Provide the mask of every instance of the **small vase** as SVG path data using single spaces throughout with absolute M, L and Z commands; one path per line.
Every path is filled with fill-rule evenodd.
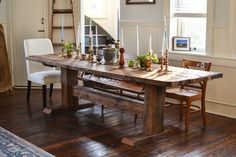
M 72 57 L 72 51 L 67 51 L 67 57 L 70 58 Z

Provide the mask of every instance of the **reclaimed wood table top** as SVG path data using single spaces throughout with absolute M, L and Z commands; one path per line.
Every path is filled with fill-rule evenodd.
M 210 80 L 223 77 L 223 74 L 220 72 L 211 72 L 199 70 L 189 69 L 177 67 L 169 66 L 168 68 L 171 72 L 167 74 L 162 73 L 158 72 L 159 66 L 161 66 L 157 64 L 152 66 L 153 71 L 148 71 L 137 69 L 129 68 L 126 63 L 125 68 L 119 68 L 119 65 L 107 65 L 94 63 L 92 64 L 85 60 L 81 60 L 72 58 L 60 57 L 59 54 L 48 54 L 50 55 L 30 56 L 25 59 L 33 61 L 39 62 L 46 65 L 65 68 L 92 73 L 96 75 L 117 79 L 128 80 L 136 81 L 136 82 L 162 86 L 167 86 L 171 87 L 191 83 L 195 83 L 204 80 Z

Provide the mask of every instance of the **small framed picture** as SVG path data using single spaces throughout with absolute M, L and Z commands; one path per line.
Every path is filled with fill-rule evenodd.
M 177 36 L 173 37 L 172 42 L 172 47 L 173 51 L 190 51 L 190 37 L 175 37 Z

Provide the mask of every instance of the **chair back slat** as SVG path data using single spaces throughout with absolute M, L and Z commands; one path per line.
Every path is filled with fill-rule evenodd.
M 210 71 L 211 66 L 211 62 L 206 62 L 198 61 L 183 59 L 182 66 L 186 68 L 193 69 L 203 70 L 206 71 Z
M 193 69 L 208 71 L 210 71 L 211 66 L 211 62 L 196 61 L 194 60 L 183 59 L 182 64 L 182 65 L 184 68 Z M 191 88 L 200 89 L 202 92 L 204 96 L 205 94 L 207 83 L 207 81 L 203 81 L 201 82 L 200 82 L 196 84 L 188 84 L 181 87 L 183 88 L 187 87 Z

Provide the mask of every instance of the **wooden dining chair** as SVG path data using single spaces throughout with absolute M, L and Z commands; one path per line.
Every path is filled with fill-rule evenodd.
M 190 113 L 198 111 L 201 111 L 203 124 L 203 128 L 205 128 L 206 124 L 206 120 L 205 103 L 205 98 L 207 82 L 208 81 L 204 80 L 199 83 L 193 84 L 189 84 L 183 85 L 179 88 L 171 88 L 166 90 L 166 97 L 172 99 L 179 100 L 180 104 L 177 105 L 180 105 L 180 120 L 182 120 L 183 114 L 183 108 L 185 108 L 186 109 L 185 114 L 185 132 L 188 132 L 190 117 Z M 187 68 L 209 71 L 211 66 L 211 62 L 206 62 L 198 61 L 183 59 L 182 64 L 183 67 Z M 194 101 L 198 101 L 198 100 L 202 101 L 200 107 L 191 103 Z M 166 104 L 175 104 L 172 102 L 166 102 Z M 185 102 L 185 104 L 182 103 Z
M 54 83 L 60 83 L 61 81 L 61 72 L 53 67 L 51 67 L 45 66 L 39 63 L 31 62 L 27 60 L 26 59 L 27 78 L 28 82 L 27 95 L 27 102 L 29 102 L 30 98 L 31 82 L 33 82 L 37 84 L 42 85 L 43 93 L 43 108 L 46 108 L 46 91 L 47 85 L 50 85 L 50 90 L 49 97 L 51 97 L 52 96 L 53 86 Z M 24 40 L 24 45 L 25 57 L 32 55 L 36 55 L 53 54 L 54 52 L 52 44 L 50 39 L 45 39 L 42 38 L 38 39 L 28 39 Z

